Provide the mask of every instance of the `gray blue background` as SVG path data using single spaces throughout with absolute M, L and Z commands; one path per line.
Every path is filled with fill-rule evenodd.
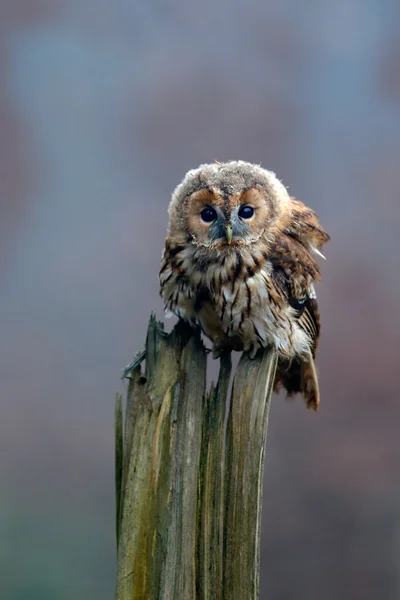
M 400 72 L 399 4 L 394 0 L 350 0 L 290 2 L 286 0 L 227 2 L 92 0 L 3 0 L 0 4 L 0 583 L 2 600 L 108 600 L 114 593 L 113 416 L 114 391 L 122 388 L 118 372 L 143 345 L 150 309 L 162 316 L 157 277 L 171 191 L 188 169 L 212 160 L 245 159 L 274 170 L 293 194 L 315 209 L 332 237 L 318 290 L 323 326 L 319 362 L 322 405 L 317 416 L 306 410 L 302 402 L 273 399 L 267 455 L 263 530 L 261 597 L 279 599 L 367 600 L 400 598 L 399 288 Z

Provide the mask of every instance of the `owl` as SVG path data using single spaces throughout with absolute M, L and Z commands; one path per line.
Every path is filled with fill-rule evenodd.
M 320 321 L 314 283 L 321 277 L 316 255 L 323 256 L 320 251 L 329 238 L 313 211 L 291 196 L 273 172 L 243 161 L 232 161 L 224 163 L 203 164 L 199 168 L 189 171 L 173 193 L 169 208 L 169 227 L 159 273 L 160 291 L 167 313 L 172 313 L 200 328 L 212 342 L 214 358 L 232 350 L 245 351 L 253 358 L 260 348 L 273 346 L 279 356 L 275 384 L 276 391 L 283 385 L 289 396 L 301 392 L 308 407 L 317 410 L 319 403 L 319 388 L 314 361 L 320 332 Z

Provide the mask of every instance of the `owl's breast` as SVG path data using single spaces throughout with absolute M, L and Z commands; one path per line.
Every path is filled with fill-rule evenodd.
M 223 264 L 209 270 L 205 276 L 203 284 L 207 292 L 203 292 L 198 308 L 198 319 L 207 335 L 215 342 L 229 347 L 229 340 L 237 350 L 239 340 L 243 349 L 254 355 L 260 347 L 275 346 L 282 355 L 288 357 L 307 352 L 310 341 L 305 333 L 297 326 L 296 311 L 289 305 L 286 292 L 276 281 L 273 266 L 266 253 L 261 251 L 259 256 L 253 252 L 237 253 Z
M 288 357 L 305 353 L 308 349 L 310 341 L 306 333 L 298 327 L 295 316 L 296 312 L 289 304 L 287 294 L 281 284 L 277 283 L 274 267 L 265 249 L 261 246 L 248 249 L 236 249 L 220 255 L 213 255 L 207 262 L 203 255 L 190 254 L 190 248 L 172 255 L 164 261 L 160 274 L 161 292 L 167 308 L 182 318 L 199 324 L 204 332 L 214 343 L 214 347 L 249 351 L 253 356 L 260 347 L 275 346 L 282 356 Z

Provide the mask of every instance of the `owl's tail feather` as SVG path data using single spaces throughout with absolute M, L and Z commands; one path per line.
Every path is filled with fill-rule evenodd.
M 308 407 L 316 411 L 320 402 L 319 387 L 316 369 L 313 357 L 310 352 L 307 361 L 299 358 L 294 359 L 290 362 L 285 360 L 279 360 L 278 367 L 275 383 L 275 391 L 278 391 L 281 386 L 285 388 L 289 397 L 297 393 L 301 393 Z

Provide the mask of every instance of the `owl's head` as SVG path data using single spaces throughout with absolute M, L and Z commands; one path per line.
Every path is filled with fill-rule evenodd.
M 217 249 L 251 245 L 265 234 L 272 234 L 278 230 L 285 216 L 289 211 L 290 200 L 286 189 L 277 178 L 275 174 L 256 165 L 241 161 L 232 161 L 225 163 L 205 164 L 194 170 L 189 171 L 174 191 L 169 208 L 169 234 L 180 238 L 181 242 L 188 242 L 210 249 Z

